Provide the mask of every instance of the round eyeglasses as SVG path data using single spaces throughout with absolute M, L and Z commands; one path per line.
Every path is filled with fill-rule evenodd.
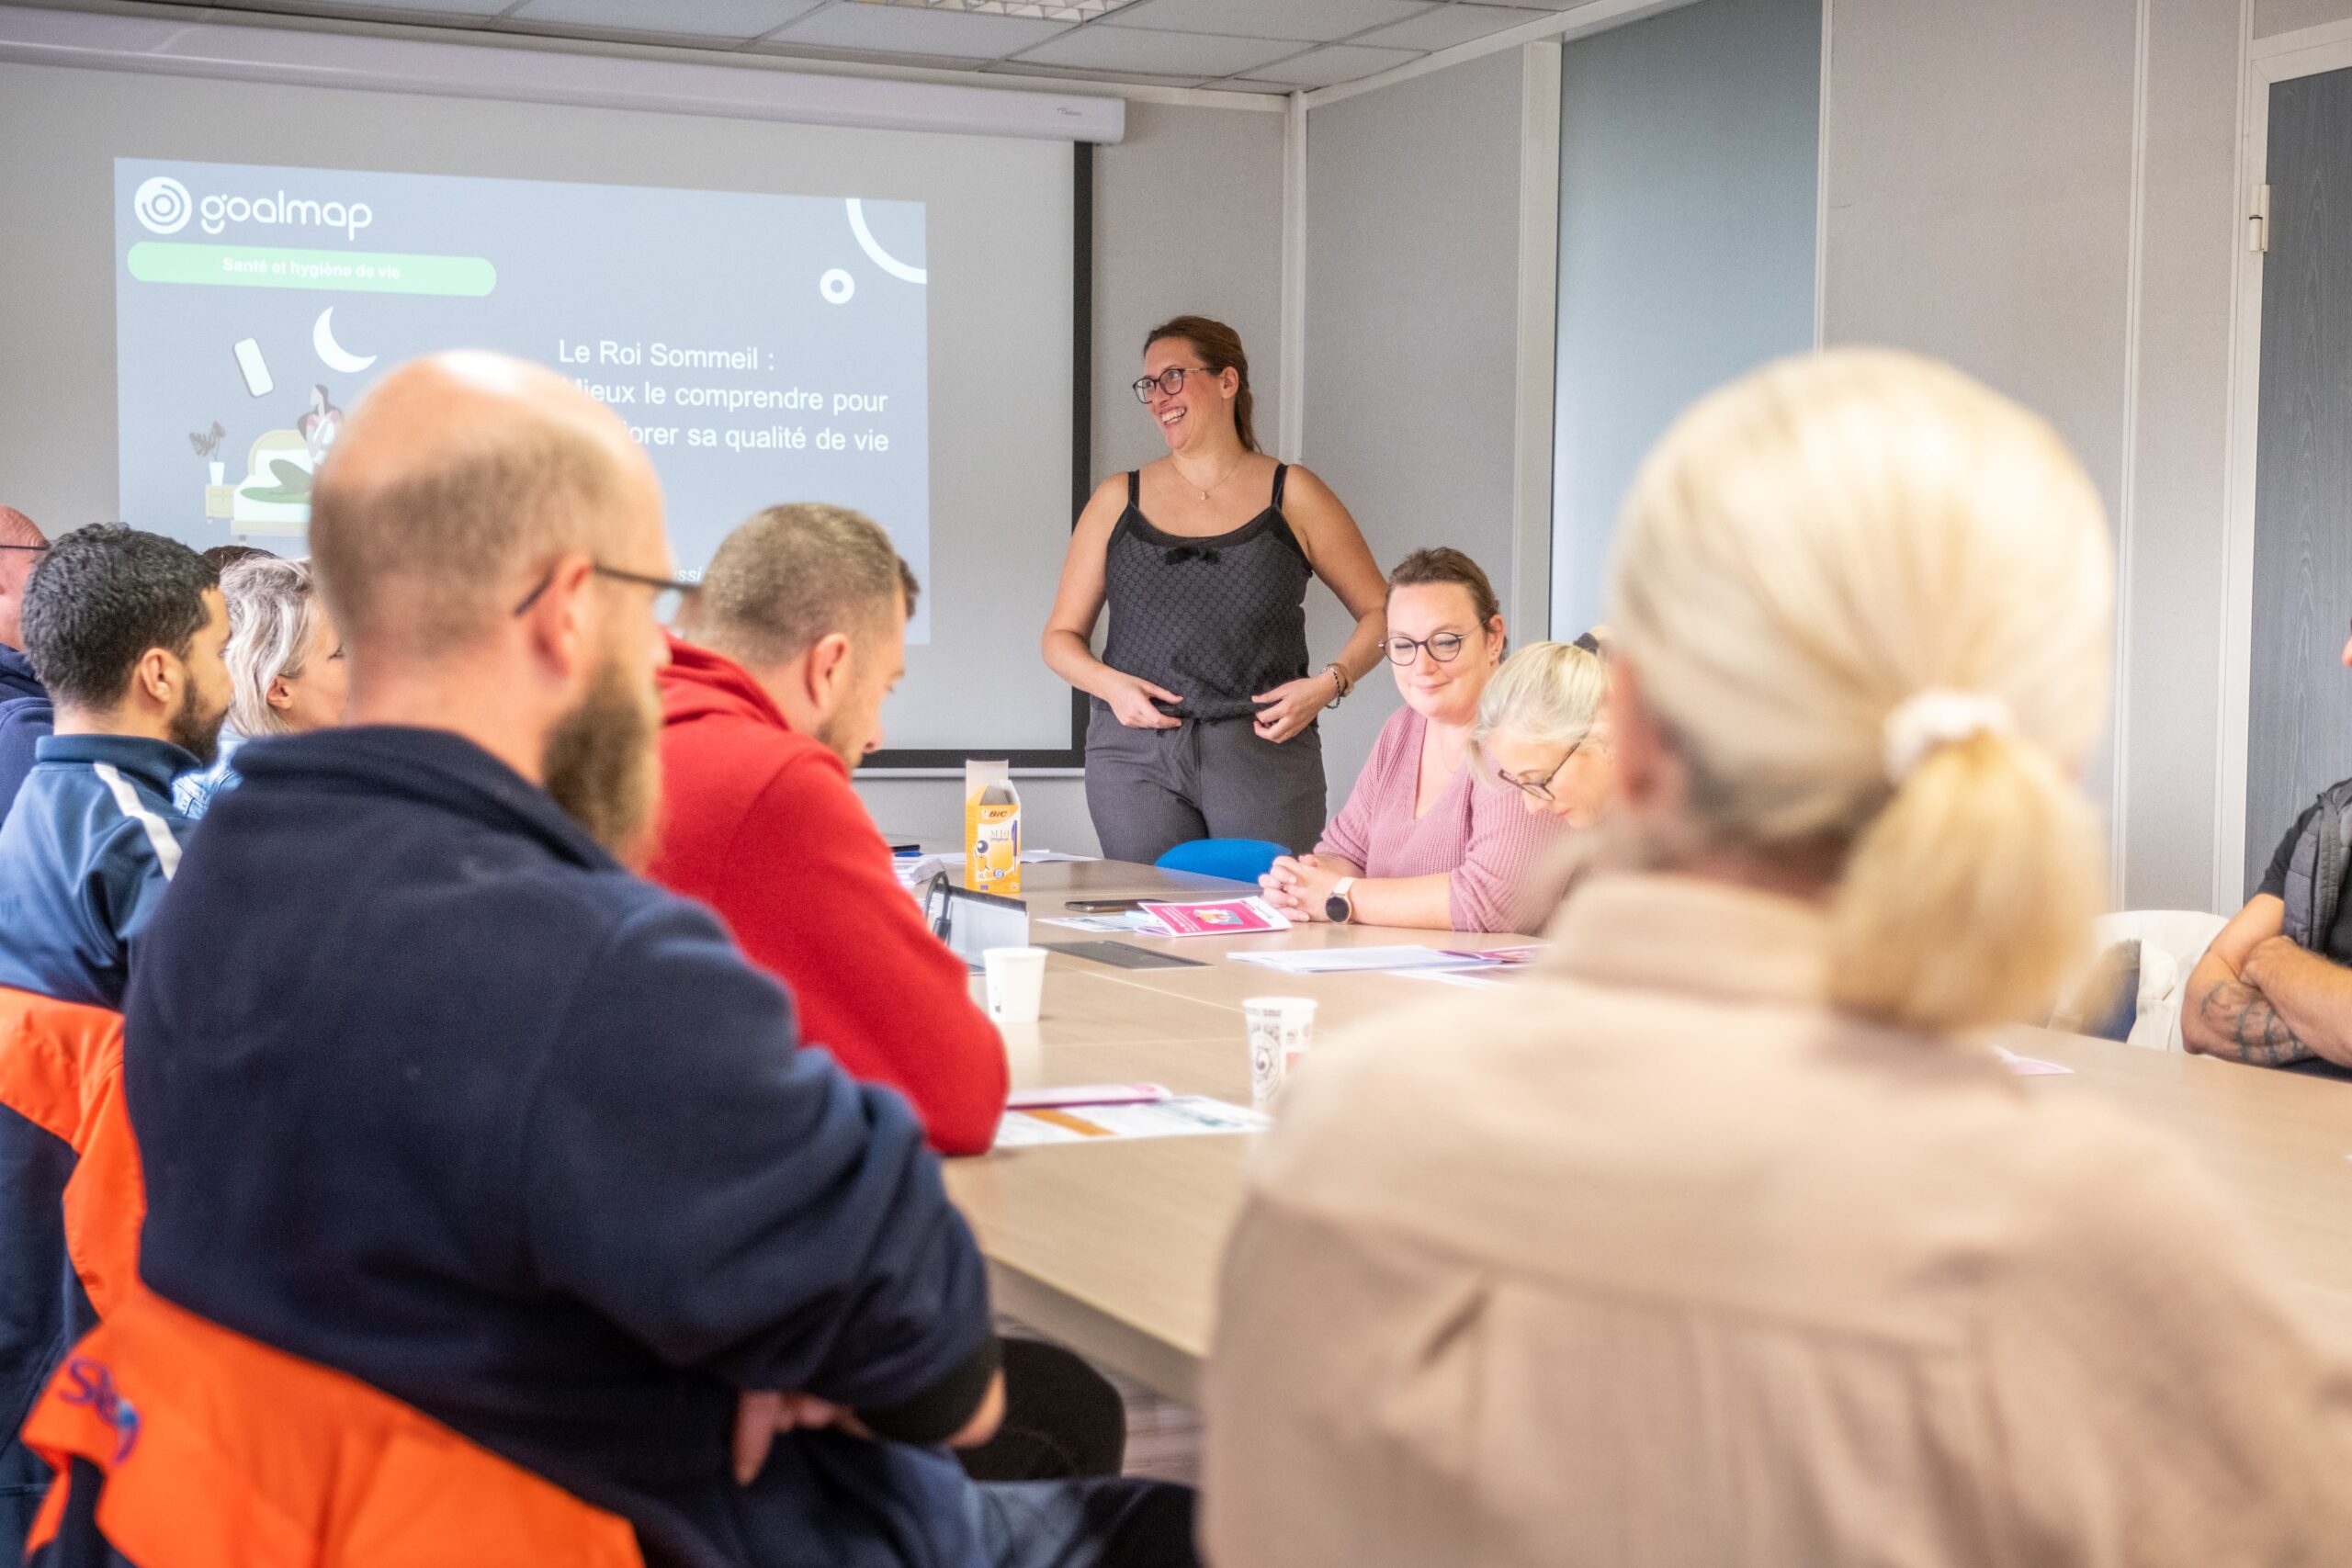
M 1154 389 L 1165 395 L 1172 397 L 1181 393 L 1185 376 L 1192 373 L 1215 374 L 1204 367 L 1189 367 L 1180 366 L 1168 368 L 1156 377 L 1148 376 L 1141 377 L 1132 383 L 1132 389 L 1138 402 L 1148 404 Z
M 1387 639 L 1383 646 L 1390 661 L 1397 666 L 1408 666 L 1415 662 L 1419 650 L 1425 649 L 1436 662 L 1448 663 L 1456 659 L 1462 650 L 1465 640 L 1460 633 L 1439 632 L 1424 639 L 1397 637 Z
M 1550 803 L 1555 799 L 1553 785 L 1561 771 L 1580 748 L 1581 742 L 1569 748 L 1549 773 L 1540 780 L 1525 778 L 1499 767 L 1495 770 L 1500 782 L 1544 802 Z

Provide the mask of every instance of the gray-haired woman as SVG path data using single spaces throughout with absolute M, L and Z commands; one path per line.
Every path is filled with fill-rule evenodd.
M 1528 812 L 1556 817 L 1574 828 L 1590 827 L 1615 793 L 1613 749 L 1604 708 L 1609 677 L 1601 655 L 1580 643 L 1538 642 L 1522 649 L 1506 660 L 1482 693 L 1473 740 L 1498 782 L 1521 791 Z
M 212 765 L 175 781 L 175 803 L 187 817 L 202 818 L 214 797 L 241 782 L 232 761 L 233 752 L 244 740 L 266 735 L 298 733 L 332 726 L 341 719 L 348 684 L 340 639 L 317 592 L 306 560 L 256 558 L 237 561 L 221 572 L 220 588 L 227 604 L 231 632 L 224 654 L 232 683 L 232 704 Z

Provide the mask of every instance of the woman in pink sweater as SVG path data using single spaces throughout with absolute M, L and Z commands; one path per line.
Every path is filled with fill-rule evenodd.
M 1280 858 L 1261 883 L 1269 899 L 1295 919 L 1477 931 L 1532 931 L 1548 911 L 1527 894 L 1530 873 L 1566 829 L 1560 818 L 1526 812 L 1515 794 L 1480 783 L 1473 735 L 1481 697 L 1503 654 L 1506 628 L 1489 579 L 1466 555 L 1449 547 L 1414 551 L 1388 580 L 1386 652 L 1406 704 L 1386 723 L 1344 807 L 1310 854 Z

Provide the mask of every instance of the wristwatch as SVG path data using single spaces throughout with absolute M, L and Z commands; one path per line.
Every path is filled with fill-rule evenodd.
M 1350 891 L 1357 879 L 1353 877 L 1345 877 L 1339 880 L 1325 903 L 1324 909 L 1327 917 L 1332 923 L 1350 923 L 1353 913 Z

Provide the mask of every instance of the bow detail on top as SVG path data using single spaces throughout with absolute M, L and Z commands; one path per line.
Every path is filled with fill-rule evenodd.
M 1186 545 L 1168 548 L 1163 553 L 1163 563 L 1169 565 L 1176 565 L 1191 559 L 1198 559 L 1213 566 L 1220 561 L 1220 554 L 1216 548 L 1198 545 Z

